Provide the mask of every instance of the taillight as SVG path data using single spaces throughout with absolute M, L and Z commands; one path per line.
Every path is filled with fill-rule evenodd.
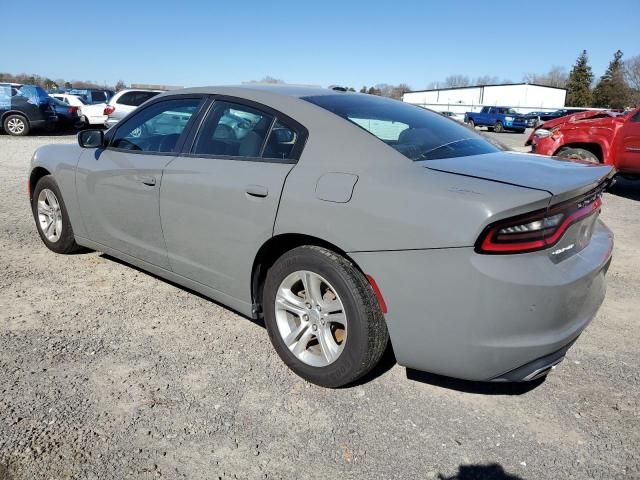
M 68 113 L 73 114 L 77 113 L 78 109 L 78 107 L 72 106 L 68 108 Z
M 104 108 L 103 115 L 108 115 L 112 114 L 115 110 L 115 107 L 111 105 L 108 105 Z
M 602 190 L 598 191 L 552 207 L 551 208 L 513 217 L 493 223 L 486 228 L 476 243 L 475 248 L 477 253 L 494 254 L 524 253 L 544 249 L 550 247 L 557 243 L 571 225 L 595 213 L 600 209 L 602 202 L 600 197 Z

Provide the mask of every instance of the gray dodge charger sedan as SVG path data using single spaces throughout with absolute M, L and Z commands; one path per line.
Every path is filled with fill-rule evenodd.
M 524 381 L 544 376 L 563 356 L 597 312 L 605 294 L 605 275 L 612 255 L 613 235 L 599 219 L 602 193 L 614 175 L 612 168 L 503 151 L 466 127 L 428 110 L 381 97 L 316 88 L 257 86 L 184 89 L 155 96 L 107 132 L 89 130 L 79 133 L 77 145 L 48 145 L 35 151 L 28 180 L 32 210 L 42 242 L 55 253 L 71 253 L 82 247 L 101 251 L 207 296 L 247 316 L 264 320 L 270 339 L 283 361 L 299 376 L 322 386 L 336 387 L 353 382 L 375 367 L 390 341 L 399 365 L 464 379 L 488 381 Z

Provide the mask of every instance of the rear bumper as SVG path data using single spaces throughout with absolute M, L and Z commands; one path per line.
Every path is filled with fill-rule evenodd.
M 605 275 L 610 261 L 613 245 L 613 235 L 599 219 L 590 244 L 578 253 L 558 263 L 552 262 L 547 251 L 515 255 L 479 255 L 469 248 L 382 252 L 352 253 L 351 257 L 376 280 L 388 307 L 387 323 L 397 363 L 411 368 L 468 380 L 527 380 L 534 369 L 547 367 L 534 362 L 557 352 L 564 356 L 563 348 L 575 340 L 592 319 L 603 301 L 606 289 Z

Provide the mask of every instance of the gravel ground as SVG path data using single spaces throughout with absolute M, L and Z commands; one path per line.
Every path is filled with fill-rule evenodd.
M 606 194 L 603 217 L 616 234 L 616 249 L 609 275 L 609 293 L 600 313 L 547 381 L 533 385 L 489 385 L 416 374 L 394 364 L 392 357 L 362 384 L 339 390 L 327 390 L 309 384 L 290 373 L 273 351 L 263 327 L 209 300 L 96 252 L 65 257 L 49 252 L 38 238 L 26 198 L 26 179 L 31 153 L 45 143 L 75 141 L 71 136 L 15 138 L 0 136 L 0 435 L 0 479 L 240 478 L 245 479 L 332 478 L 475 479 L 640 478 L 640 334 L 638 329 L 640 261 L 637 251 L 640 234 L 640 183 L 621 181 L 613 194 Z

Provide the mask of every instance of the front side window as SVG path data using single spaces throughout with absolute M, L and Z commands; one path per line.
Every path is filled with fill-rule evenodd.
M 499 148 L 486 140 L 481 136 L 455 121 L 446 118 L 432 111 L 395 100 L 375 96 L 355 94 L 307 96 L 303 99 L 323 108 L 362 128 L 410 159 L 415 161 L 467 156 L 498 152 Z
M 218 156 L 232 156 L 256 158 L 262 155 L 266 137 L 269 133 L 273 122 L 273 116 L 250 107 L 223 101 L 216 101 L 206 118 L 192 150 L 194 154 Z
M 201 100 L 197 98 L 173 100 L 163 101 L 142 110 L 131 117 L 119 127 L 111 141 L 110 146 L 114 148 L 143 152 L 171 153 L 175 150 L 178 140 L 185 129 L 188 123 L 199 107 Z

